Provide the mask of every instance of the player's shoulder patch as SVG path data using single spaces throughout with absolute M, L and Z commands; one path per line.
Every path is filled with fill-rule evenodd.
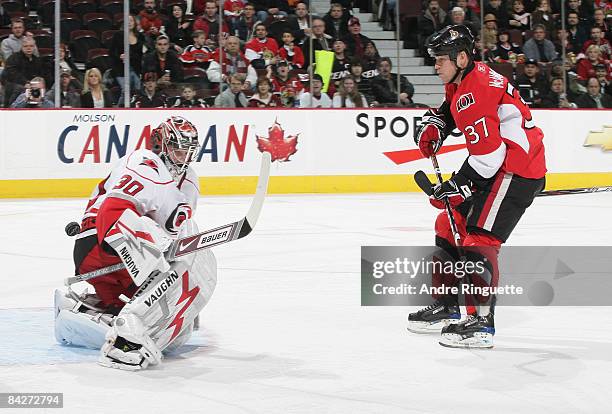
M 130 154 L 128 159 L 127 168 L 131 170 L 144 178 L 146 178 L 156 182 L 162 183 L 171 180 L 164 164 L 160 157 L 151 151 L 144 149 L 137 150 Z
M 142 166 L 151 168 L 155 173 L 159 174 L 159 165 L 157 161 L 153 158 L 149 158 L 145 156 L 144 156 L 138 166 Z
M 472 93 L 471 92 L 461 95 L 456 101 L 456 108 L 457 112 L 460 112 L 468 108 L 472 105 L 474 105 L 476 101 Z
M 133 167 L 140 165 L 145 165 L 150 164 L 150 166 L 155 165 L 159 171 L 159 166 L 163 163 L 159 156 L 150 150 L 146 149 L 139 149 L 132 152 L 129 156 L 128 164 Z M 149 159 L 151 161 L 145 161 Z

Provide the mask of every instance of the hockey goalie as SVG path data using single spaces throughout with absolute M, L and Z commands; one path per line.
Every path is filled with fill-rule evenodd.
M 199 146 L 197 130 L 193 124 L 182 117 L 172 116 L 151 132 L 152 150 L 140 149 L 120 159 L 110 174 L 96 186 L 86 208 L 74 248 L 75 273 L 81 274 L 123 262 L 124 269 L 88 280 L 96 294 L 78 294 L 68 287 L 66 291 L 55 290 L 55 336 L 61 344 L 100 349 L 99 362 L 102 366 L 137 371 L 162 362 L 163 355 L 183 345 L 191 335 L 196 317 L 209 300 L 216 286 L 216 261 L 211 251 L 206 249 L 168 261 L 165 254 L 175 239 L 199 233 L 193 218 L 199 194 L 198 178 L 190 164 L 197 155 Z

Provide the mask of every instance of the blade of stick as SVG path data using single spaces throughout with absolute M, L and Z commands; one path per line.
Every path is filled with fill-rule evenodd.
M 433 195 L 433 186 L 426 174 L 421 170 L 418 170 L 414 175 L 414 180 L 415 182 L 423 192 L 429 196 Z

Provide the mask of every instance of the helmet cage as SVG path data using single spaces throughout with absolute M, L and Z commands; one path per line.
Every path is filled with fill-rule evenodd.
M 159 128 L 160 153 L 173 176 L 177 177 L 184 173 L 197 154 L 199 149 L 198 133 L 194 125 L 182 117 L 174 116 L 162 123 Z

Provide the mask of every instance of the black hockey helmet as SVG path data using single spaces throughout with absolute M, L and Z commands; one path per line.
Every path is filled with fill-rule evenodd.
M 450 25 L 440 30 L 432 35 L 427 45 L 427 49 L 430 56 L 434 58 L 437 56 L 448 55 L 452 61 L 455 61 L 460 51 L 466 51 L 470 59 L 474 53 L 474 37 L 469 28 L 464 25 Z

